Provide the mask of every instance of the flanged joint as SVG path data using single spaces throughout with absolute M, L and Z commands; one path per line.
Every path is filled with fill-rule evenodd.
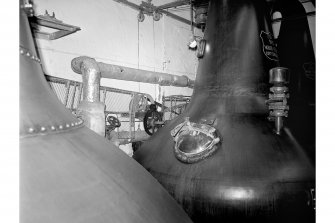
M 289 83 L 289 69 L 284 67 L 277 67 L 270 69 L 269 74 L 269 83 L 272 84 L 276 85 L 287 84 Z

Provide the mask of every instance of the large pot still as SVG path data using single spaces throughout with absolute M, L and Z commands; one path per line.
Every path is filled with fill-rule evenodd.
M 274 123 L 268 120 L 269 110 L 266 101 L 269 97 L 270 79 L 272 84 L 278 79 L 288 79 L 286 68 L 273 69 L 269 78 L 269 70 L 279 65 L 277 51 L 273 41 L 266 8 L 266 1 L 254 0 L 217 0 L 210 1 L 208 17 L 204 38 L 206 42 L 204 57 L 199 62 L 192 100 L 185 112 L 162 128 L 135 153 L 134 158 L 146 168 L 174 197 L 183 207 L 195 222 L 314 222 L 314 189 L 315 181 L 314 170 L 303 150 L 285 125 L 280 131 L 274 131 Z
M 26 13 L 31 14 L 31 4 L 21 4 L 20 17 L 20 222 L 42 223 L 51 222 L 69 222 L 73 223 L 94 222 L 114 222 L 118 223 L 141 222 L 146 223 L 167 222 L 191 222 L 187 215 L 157 181 L 138 164 L 102 137 L 85 127 L 82 122 L 72 115 L 58 100 L 51 90 L 46 81 L 41 68 L 40 60 L 37 56 Z

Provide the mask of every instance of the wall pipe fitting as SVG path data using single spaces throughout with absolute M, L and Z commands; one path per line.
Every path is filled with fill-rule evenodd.
M 78 68 L 79 68 L 82 75 L 83 85 L 83 100 L 78 107 L 77 111 L 77 115 L 83 119 L 86 126 L 100 135 L 105 136 L 105 114 L 104 112 L 105 108 L 105 104 L 100 101 L 100 82 L 101 76 L 99 68 L 96 63 L 94 59 L 89 58 L 80 63 Z
M 111 79 L 116 79 L 120 80 L 140 82 L 145 83 L 158 84 L 162 86 L 166 86 L 185 87 L 193 88 L 194 84 L 194 80 L 189 79 L 188 77 L 184 75 L 181 76 L 170 74 L 150 71 L 137 69 L 116 65 L 103 63 L 101 62 L 97 62 L 92 58 L 84 56 L 79 57 L 75 58 L 71 61 L 71 66 L 73 71 L 79 74 L 83 73 L 81 69 L 82 64 L 88 61 L 96 64 L 95 69 L 100 70 L 101 77 Z

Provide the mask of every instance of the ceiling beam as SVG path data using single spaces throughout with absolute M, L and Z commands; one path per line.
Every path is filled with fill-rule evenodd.
M 186 24 L 191 25 L 191 21 L 182 17 L 178 16 L 163 9 L 152 5 L 151 7 L 155 10 L 156 10 L 164 14 L 169 17 Z M 149 14 L 153 12 L 151 10 L 150 12 L 147 8 L 140 5 L 136 5 L 135 3 L 130 2 L 126 0 L 112 0 L 118 3 L 122 3 L 129 7 L 139 11 L 143 11 L 144 13 Z M 176 1 L 178 2 L 174 2 L 174 3 L 181 2 L 185 2 L 189 3 L 189 1 Z M 194 27 L 195 26 L 197 25 L 193 23 Z M 172 4 L 173 3 L 168 3 L 168 4 Z M 165 7 L 167 6 L 161 5 Z M 166 3 L 165 5 L 167 5 Z
M 158 9 L 166 9 L 180 6 L 184 5 L 188 5 L 190 2 L 190 0 L 178 0 L 180 1 L 176 1 L 168 3 L 163 5 L 157 6 Z
M 129 7 L 134 9 L 137 10 L 142 10 L 143 8 L 138 5 L 137 5 L 134 3 L 130 2 L 126 0 L 112 0 L 118 3 L 122 3 Z

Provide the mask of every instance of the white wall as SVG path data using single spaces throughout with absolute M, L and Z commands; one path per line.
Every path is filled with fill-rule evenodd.
M 195 79 L 195 74 L 198 61 L 194 51 L 190 51 L 187 47 L 190 35 L 190 26 L 165 16 L 160 21 L 154 22 L 151 16 L 146 16 L 145 21 L 139 24 L 139 39 L 138 34 L 137 11 L 112 0 L 34 0 L 35 14 L 41 16 L 47 9 L 50 15 L 54 11 L 57 18 L 68 24 L 79 26 L 81 30 L 68 36 L 55 40 L 50 40 L 36 39 L 37 45 L 42 61 L 44 70 L 46 74 L 58 77 L 81 81 L 81 76 L 73 72 L 70 64 L 72 59 L 76 57 L 85 55 L 94 58 L 98 61 L 153 71 L 163 72 L 181 75 L 187 75 L 190 79 Z M 123 81 L 102 79 L 101 85 L 148 93 L 156 99 L 158 96 L 158 86 L 157 85 Z M 191 95 L 193 91 L 189 88 L 167 87 L 161 87 L 161 94 L 168 95 L 176 94 Z M 157 0 L 152 4 L 160 5 L 171 1 L 169 0 L 159 1 Z M 185 18 L 189 19 L 189 11 L 181 12 Z M 133 0 L 133 2 L 140 5 L 141 0 Z

